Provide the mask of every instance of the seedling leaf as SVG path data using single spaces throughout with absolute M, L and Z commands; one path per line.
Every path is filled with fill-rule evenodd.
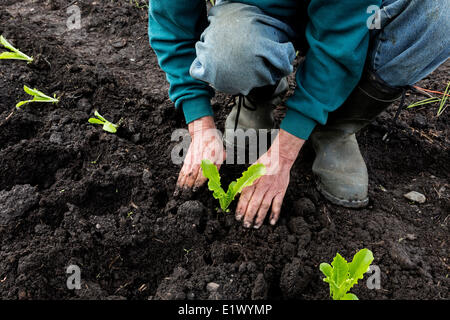
M 266 167 L 262 164 L 255 164 L 250 166 L 236 182 L 232 182 L 229 186 L 227 193 L 227 200 L 231 203 L 234 199 L 237 194 L 242 192 L 244 188 L 253 184 L 255 180 L 262 176 L 266 174 Z
M 103 130 L 110 133 L 115 133 L 117 132 L 117 128 L 116 125 L 113 124 L 107 121 L 108 122 L 105 122 L 103 126 Z
M 28 94 L 34 97 L 30 100 L 21 101 L 16 104 L 16 108 L 19 109 L 22 105 L 33 102 L 57 103 L 60 101 L 55 97 L 53 98 L 44 94 L 44 93 L 36 89 L 32 89 L 26 86 L 24 86 L 24 91 Z
M 103 117 L 103 115 L 102 117 L 96 109 L 94 113 L 94 114 L 96 117 L 104 122 L 108 121 Z
M 449 93 L 448 95 L 450 88 L 450 81 L 447 85 L 445 92 L 444 90 L 444 95 L 441 101 L 439 109 L 437 114 L 438 118 L 444 111 L 447 107 L 444 107 L 448 99 Z
M 28 56 L 12 46 L 3 36 L 0 36 L 0 44 L 1 44 L 7 49 L 11 51 L 12 52 L 4 52 L 0 54 L 0 59 L 9 59 L 22 60 L 26 61 L 30 64 L 33 60 L 33 58 Z
M 355 295 L 348 292 L 363 276 L 369 269 L 369 267 L 373 260 L 373 255 L 371 251 L 367 249 L 362 249 L 354 256 L 352 262 L 348 263 L 339 253 L 337 253 L 331 265 L 324 263 L 320 264 L 320 270 L 326 277 L 322 280 L 328 283 L 330 288 L 330 296 L 335 300 L 355 300 L 359 299 Z
M 348 294 L 345 294 L 341 300 L 359 300 L 356 295 L 351 293 L 346 293 Z
M 1 35 L 0 38 L 0 43 L 7 49 L 11 51 L 16 52 L 19 50 L 15 48 Z
M 327 278 L 331 278 L 333 270 L 332 266 L 327 263 L 321 263 L 319 268 L 322 272 Z
M 16 104 L 16 109 L 18 109 L 23 105 L 34 101 L 32 100 L 27 100 L 25 101 L 21 101 Z
M 216 165 L 209 160 L 202 160 L 201 166 L 202 170 L 203 176 L 208 179 L 208 189 L 213 192 L 213 197 L 220 200 L 226 196 L 225 192 L 222 188 L 220 179 L 221 180 L 219 172 L 216 166 Z
M 350 278 L 354 279 L 352 286 L 357 283 L 358 280 L 362 279 L 364 274 L 369 270 L 370 265 L 374 259 L 373 255 L 371 251 L 367 249 L 363 249 L 359 251 L 359 252 L 355 254 L 351 263 L 349 263 L 349 269 L 348 267 Z
M 208 187 L 210 191 L 213 191 L 213 198 L 218 199 L 222 210 L 228 212 L 228 208 L 231 203 L 234 199 L 237 194 L 241 192 L 244 188 L 253 184 L 255 180 L 264 175 L 266 171 L 264 164 L 255 164 L 249 167 L 238 180 L 231 183 L 228 188 L 226 193 L 222 187 L 221 188 L 220 175 L 216 166 L 209 160 L 203 160 L 201 165 L 203 176 L 208 179 Z
M 0 55 L 0 59 L 10 59 L 23 60 L 21 56 L 13 52 L 2 52 Z
M 44 95 L 43 93 L 38 91 L 39 90 L 28 88 L 30 87 L 24 86 L 24 91 L 28 94 L 34 96 L 38 96 L 40 94 Z
M 349 278 L 347 277 L 348 271 L 348 264 L 346 260 L 339 254 L 337 254 L 333 261 L 331 265 L 332 265 L 334 272 L 333 274 L 332 272 L 332 278 L 337 285 L 340 286 Z
M 118 124 L 115 124 L 107 120 L 96 110 L 95 109 L 94 114 L 96 118 L 90 118 L 89 117 L 88 122 L 92 124 L 96 124 L 103 125 L 102 129 L 107 132 L 112 133 L 116 133 L 119 126 Z
M 436 97 L 432 98 L 428 98 L 420 101 L 418 101 L 412 104 L 407 107 L 408 109 L 413 108 L 424 105 L 429 104 L 430 104 L 441 101 L 441 99 Z
M 428 104 L 439 103 L 439 107 L 437 113 L 437 117 L 441 116 L 445 110 L 446 110 L 448 105 L 446 105 L 447 103 L 450 91 L 450 82 L 448 82 L 447 86 L 444 92 L 445 93 L 436 92 L 434 93 L 438 93 L 442 95 L 442 98 L 436 97 L 432 97 L 422 100 L 413 103 L 407 107 L 407 109 L 414 108 L 420 106 L 426 105 Z
M 104 123 L 104 122 L 98 119 L 94 118 L 90 118 L 88 121 L 89 123 L 94 124 L 98 124 L 103 125 Z

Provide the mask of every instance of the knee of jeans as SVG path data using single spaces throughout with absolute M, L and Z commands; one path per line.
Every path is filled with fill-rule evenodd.
M 272 82 L 270 70 L 264 70 L 264 63 L 262 58 L 258 54 L 259 49 L 258 36 L 241 26 L 228 24 L 226 29 L 214 28 L 207 30 L 205 36 L 196 45 L 196 51 L 197 57 L 191 67 L 190 71 L 192 76 L 195 78 L 209 83 L 218 90 L 230 94 L 247 94 L 254 87 L 264 85 L 264 82 Z
M 378 50 L 373 53 L 382 57 L 378 63 L 372 62 L 377 73 L 389 86 L 400 86 L 411 85 L 422 79 L 448 58 L 450 50 L 450 39 L 448 35 L 448 31 L 450 27 L 448 0 L 422 1 L 424 0 L 409 0 L 406 6 L 398 7 L 399 12 L 390 12 L 393 17 L 394 22 L 390 28 L 388 25 L 387 38 L 394 36 L 395 42 L 388 40 L 382 40 Z M 410 21 L 414 21 L 414 24 L 404 24 Z M 395 19 L 399 19 L 401 23 L 395 23 Z M 375 55 L 371 58 L 375 59 Z M 404 0 L 397 0 L 400 2 Z

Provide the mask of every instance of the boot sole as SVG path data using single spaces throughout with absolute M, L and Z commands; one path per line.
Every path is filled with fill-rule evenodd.
M 367 198 L 363 200 L 347 200 L 339 198 L 331 194 L 325 190 L 324 189 L 320 184 L 321 183 L 317 183 L 316 186 L 318 190 L 327 200 L 336 205 L 337 205 L 348 208 L 362 208 L 367 206 L 369 202 L 369 198 Z

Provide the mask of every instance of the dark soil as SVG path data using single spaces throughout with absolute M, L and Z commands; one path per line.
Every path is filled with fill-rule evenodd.
M 188 199 L 175 200 L 172 195 L 180 166 L 170 162 L 172 131 L 185 126 L 182 114 L 175 111 L 167 95 L 168 85 L 147 40 L 147 10 L 138 8 L 127 1 L 76 1 L 82 12 L 82 29 L 69 31 L 66 26 L 68 1 L 0 1 L 0 32 L 16 46 L 36 59 L 31 65 L 18 61 L 1 61 L 0 67 L 0 297 L 4 299 L 225 299 L 329 299 L 327 287 L 318 268 L 320 262 L 330 262 L 337 252 L 349 259 L 357 250 L 366 247 L 372 250 L 381 272 L 381 290 L 369 290 L 363 281 L 352 291 L 362 299 L 449 299 L 449 242 L 448 218 L 450 210 L 449 159 L 449 111 L 436 118 L 436 105 L 404 111 L 395 125 L 391 121 L 396 109 L 392 107 L 358 135 L 370 174 L 370 206 L 361 210 L 350 210 L 328 204 L 315 189 L 311 168 L 314 154 L 309 144 L 305 147 L 292 172 L 292 177 L 278 227 L 265 225 L 258 231 L 243 229 L 230 214 L 218 214 L 216 201 L 204 190 Z M 29 104 L 5 121 L 17 102 L 25 97 L 23 84 L 61 97 L 60 104 Z M 442 91 L 449 80 L 448 62 L 419 84 L 423 88 Z M 95 109 L 115 123 L 123 118 L 123 126 L 115 136 L 87 122 Z M 68 290 L 66 268 L 73 263 L 81 268 L 82 290 Z M 228 97 L 219 93 L 213 101 L 220 127 L 229 109 L 225 105 Z M 413 204 L 402 196 L 413 189 L 427 196 L 426 204 Z M 225 164 L 220 172 L 230 180 L 237 177 L 242 168 Z M 387 141 L 381 140 L 389 128 L 394 129 Z M 408 102 L 424 98 L 415 94 L 408 96 Z

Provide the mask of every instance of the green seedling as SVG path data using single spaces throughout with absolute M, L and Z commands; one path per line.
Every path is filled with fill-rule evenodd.
M 3 59 L 22 60 L 26 61 L 30 64 L 33 60 L 33 58 L 23 53 L 14 47 L 2 36 L 0 36 L 0 44 L 4 47 L 11 51 L 3 52 L 0 55 L 0 60 Z
M 107 120 L 102 116 L 99 114 L 97 110 L 94 113 L 94 114 L 96 118 L 91 118 L 87 121 L 92 124 L 96 124 L 103 125 L 103 130 L 110 133 L 116 133 L 119 126 L 119 124 L 115 124 Z
M 40 91 L 36 89 L 32 89 L 26 86 L 24 86 L 24 91 L 28 94 L 32 96 L 34 98 L 31 100 L 27 100 L 18 102 L 16 105 L 16 109 L 18 109 L 25 104 L 33 102 L 56 103 L 55 104 L 59 102 L 59 99 L 55 97 L 57 96 L 55 94 L 53 98 L 51 97 L 46 95 Z
M 414 108 L 420 106 L 436 103 L 439 103 L 439 106 L 437 114 L 438 117 L 441 116 L 447 107 L 447 101 L 450 94 L 450 82 L 448 82 L 447 86 L 443 94 L 441 93 L 443 96 L 442 98 L 436 97 L 432 97 L 413 103 L 407 107 L 407 109 Z
M 444 111 L 447 108 L 446 103 L 448 99 L 450 91 L 450 80 L 447 85 L 445 92 L 444 90 L 444 95 L 441 101 L 440 106 L 438 110 L 437 116 L 440 116 Z
M 326 277 L 322 280 L 328 283 L 330 288 L 330 295 L 333 300 L 358 300 L 357 296 L 348 291 L 357 283 L 359 279 L 362 279 L 364 274 L 369 270 L 369 267 L 374 258 L 372 252 L 367 249 L 363 249 L 354 255 L 352 262 L 348 263 L 338 252 L 331 265 L 327 263 L 320 263 L 320 269 Z
M 7 122 L 13 115 L 15 111 L 15 110 L 19 110 L 21 106 L 28 103 L 35 102 L 55 103 L 59 103 L 59 99 L 58 99 L 55 94 L 53 98 L 46 95 L 40 91 L 36 89 L 32 89 L 26 86 L 24 86 L 24 91 L 30 95 L 34 97 L 33 98 L 32 100 L 21 101 L 16 104 L 15 109 L 13 109 L 10 113 L 0 124 L 0 126 Z
M 237 194 L 241 192 L 245 187 L 250 186 L 259 178 L 266 174 L 266 167 L 262 164 L 255 164 L 249 167 L 242 175 L 242 177 L 231 183 L 226 193 L 221 187 L 220 176 L 218 169 L 210 160 L 202 160 L 201 165 L 203 176 L 208 179 L 208 187 L 210 191 L 213 191 L 213 197 L 219 201 L 222 211 L 229 212 L 229 206 Z

